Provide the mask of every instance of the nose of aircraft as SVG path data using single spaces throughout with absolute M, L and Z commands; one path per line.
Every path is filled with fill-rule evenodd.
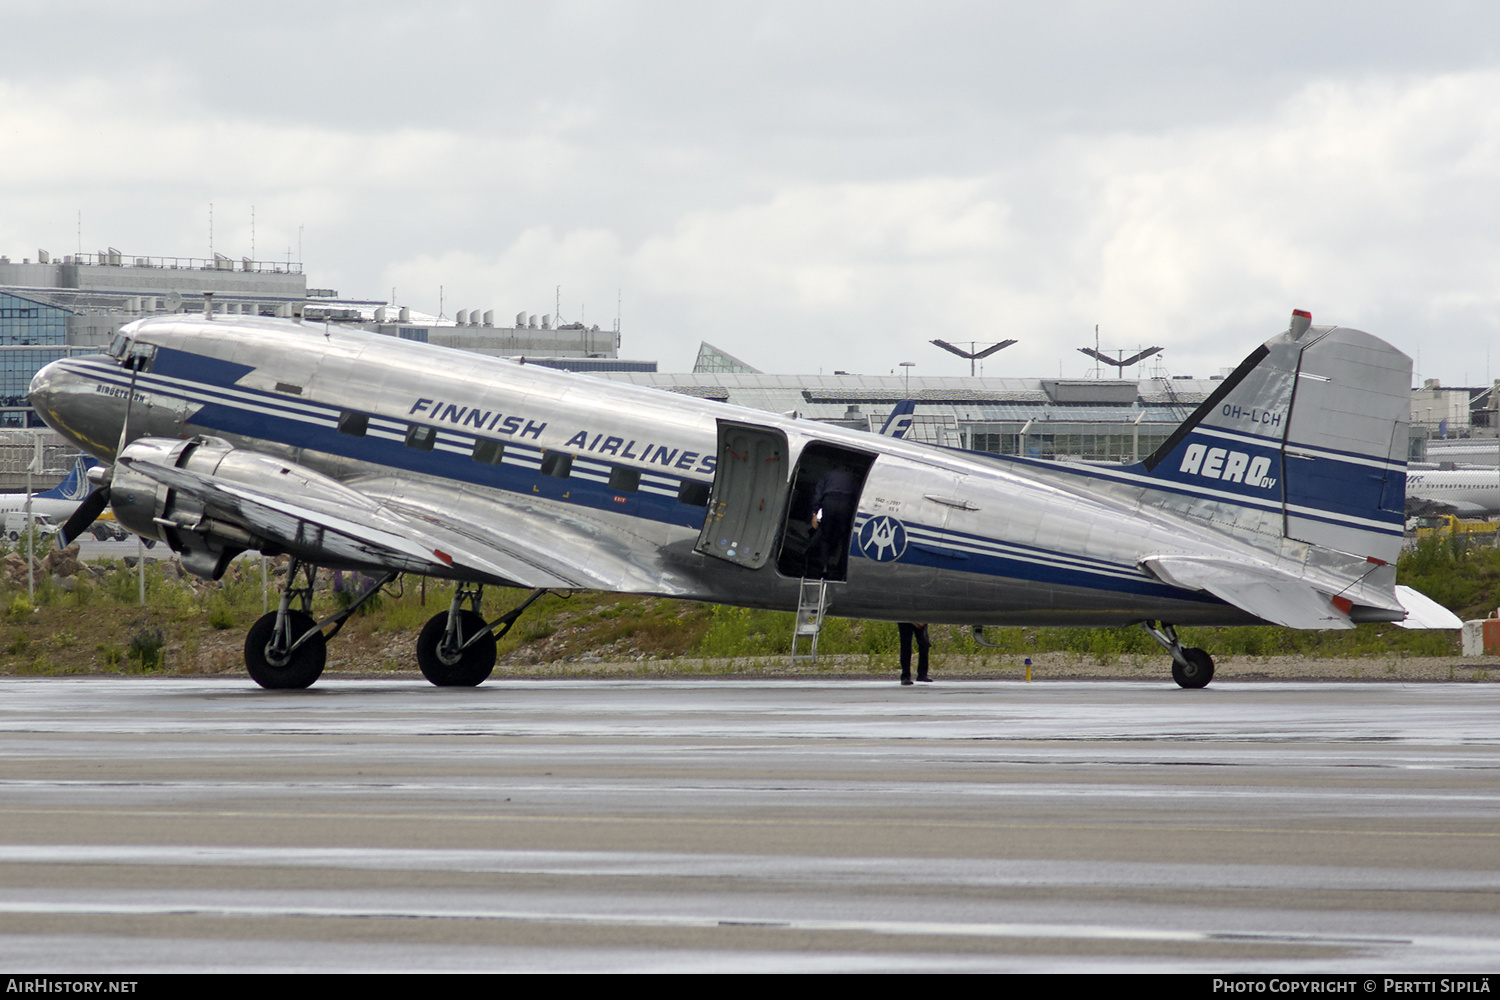
M 84 392 L 79 374 L 68 369 L 69 359 L 49 363 L 34 375 L 29 388 L 29 401 L 47 425 L 76 445 L 97 455 L 101 452 L 94 439 L 107 443 L 107 428 L 93 425 L 101 423 L 100 417 L 108 417 L 108 400 L 102 406 L 95 402 L 93 408 L 102 412 L 92 413 L 86 403 L 91 403 L 93 394 Z
M 51 362 L 36 373 L 31 381 L 28 394 L 32 406 L 46 419 L 55 407 L 58 395 L 56 382 L 60 372 L 60 362 Z

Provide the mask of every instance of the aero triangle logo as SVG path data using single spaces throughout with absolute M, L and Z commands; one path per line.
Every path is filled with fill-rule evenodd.
M 907 532 L 903 524 L 896 518 L 884 515 L 870 518 L 860 529 L 858 536 L 859 550 L 867 557 L 876 561 L 891 561 L 899 559 L 907 548 Z

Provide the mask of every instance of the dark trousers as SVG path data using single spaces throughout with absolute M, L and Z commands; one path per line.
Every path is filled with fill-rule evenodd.
M 900 660 L 902 677 L 910 677 L 910 670 L 913 638 L 915 638 L 918 649 L 918 677 L 925 677 L 928 673 L 930 644 L 927 625 L 902 622 L 898 624 L 900 643 Z
M 819 526 L 814 532 L 807 554 L 807 576 L 813 578 L 844 579 L 844 560 L 847 556 L 852 530 L 852 512 L 845 507 L 831 504 L 824 507 L 824 514 Z

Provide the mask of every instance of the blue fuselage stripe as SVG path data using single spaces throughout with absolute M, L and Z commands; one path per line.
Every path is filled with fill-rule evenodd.
M 364 437 L 338 432 L 339 414 L 358 411 L 209 380 L 214 377 L 241 379 L 250 369 L 209 358 L 201 369 L 187 362 L 184 352 L 162 350 L 151 373 L 136 377 L 136 392 L 169 396 L 200 407 L 187 421 L 192 428 L 315 451 L 365 463 L 529 497 L 567 503 L 694 530 L 701 528 L 704 507 L 677 501 L 677 485 L 702 480 L 643 470 L 640 492 L 620 493 L 595 476 L 561 479 L 539 473 L 542 449 L 503 438 L 505 456 L 498 466 L 473 460 L 470 453 L 476 436 L 439 427 L 437 445 L 431 451 L 408 447 L 404 435 L 405 422 L 370 413 Z M 902 564 L 1061 586 L 1218 603 L 1217 598 L 1183 591 L 1155 581 L 1131 566 L 912 523 L 913 540 L 899 560 Z M 90 363 L 89 374 L 110 386 L 129 387 L 129 375 L 113 364 Z M 859 549 L 857 530 L 849 553 L 875 569 Z M 574 458 L 578 466 L 598 464 L 581 457 Z

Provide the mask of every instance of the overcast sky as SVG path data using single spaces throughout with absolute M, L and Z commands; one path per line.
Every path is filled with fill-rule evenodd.
M 1500 352 L 1489 358 L 1500 318 L 1500 5 L 1477 3 L 906 3 L 319 3 L 0 3 L 0 252 L 15 258 L 117 247 L 129 254 L 208 256 L 211 203 L 214 250 L 239 257 L 261 259 L 303 259 L 311 285 L 433 312 L 473 308 L 550 313 L 560 284 L 563 319 L 612 326 L 620 302 L 624 355 L 686 371 L 704 338 L 768 372 L 884 371 L 911 360 L 920 374 L 966 374 L 969 366 L 926 341 L 1021 341 L 986 364 L 988 375 L 1085 375 L 1096 323 L 1105 349 L 1161 345 L 1172 374 L 1215 375 L 1285 325 L 1292 307 L 1385 337 L 1419 360 L 1419 376 L 1472 385 L 1500 375 Z

